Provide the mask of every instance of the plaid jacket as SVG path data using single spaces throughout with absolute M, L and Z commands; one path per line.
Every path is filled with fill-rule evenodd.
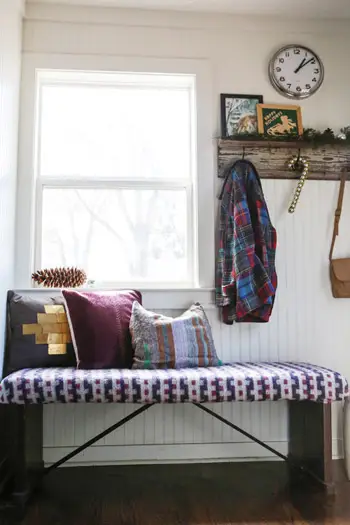
M 276 231 L 271 223 L 259 176 L 253 164 L 245 160 L 238 160 L 228 168 L 221 195 L 220 223 L 219 232 L 219 250 L 217 264 L 216 287 L 216 305 L 223 308 L 223 323 L 230 324 L 237 322 L 268 322 L 272 311 L 277 284 L 277 277 L 275 267 Z

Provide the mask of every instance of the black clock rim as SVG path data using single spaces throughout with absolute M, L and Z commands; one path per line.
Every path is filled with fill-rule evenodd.
M 323 63 L 318 54 L 314 52 L 311 48 L 301 44 L 290 44 L 284 46 L 276 51 L 270 60 L 269 65 L 269 77 L 272 84 L 275 89 L 282 95 L 289 99 L 298 100 L 306 99 L 313 95 L 319 90 L 323 83 L 324 79 L 324 68 Z M 307 93 L 299 95 L 290 93 L 281 87 L 275 78 L 274 73 L 274 69 L 273 65 L 275 60 L 279 54 L 287 50 L 296 47 L 298 47 L 304 50 L 313 54 L 318 61 L 320 65 L 320 81 L 318 85 L 315 89 L 311 90 Z

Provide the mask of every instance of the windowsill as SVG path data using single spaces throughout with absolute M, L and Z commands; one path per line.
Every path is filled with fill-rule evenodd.
M 119 286 L 111 287 L 95 287 L 87 287 L 77 288 L 76 291 L 91 292 L 110 291 L 120 289 L 135 288 L 141 292 L 143 297 L 143 303 L 146 308 L 153 309 L 164 309 L 168 310 L 175 309 L 187 309 L 192 303 L 199 302 L 205 308 L 210 308 L 214 307 L 215 301 L 215 288 L 164 288 L 160 289 L 155 288 L 138 286 L 134 287 Z M 33 287 L 17 289 L 15 290 L 21 293 L 45 293 L 50 294 L 59 292 L 60 288 L 48 288 Z

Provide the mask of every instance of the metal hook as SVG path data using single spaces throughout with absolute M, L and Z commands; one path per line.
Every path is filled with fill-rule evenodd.
M 245 147 L 243 147 L 242 160 L 244 160 L 245 156 Z
M 298 154 L 296 162 L 296 165 L 298 165 L 300 160 L 301 155 L 301 151 L 299 147 Z

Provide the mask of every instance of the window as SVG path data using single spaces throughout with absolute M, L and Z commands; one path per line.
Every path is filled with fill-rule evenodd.
M 77 266 L 85 269 L 89 279 L 101 284 L 187 286 L 196 284 L 195 185 L 195 75 L 188 75 L 38 71 L 35 171 L 36 175 L 36 267 Z

